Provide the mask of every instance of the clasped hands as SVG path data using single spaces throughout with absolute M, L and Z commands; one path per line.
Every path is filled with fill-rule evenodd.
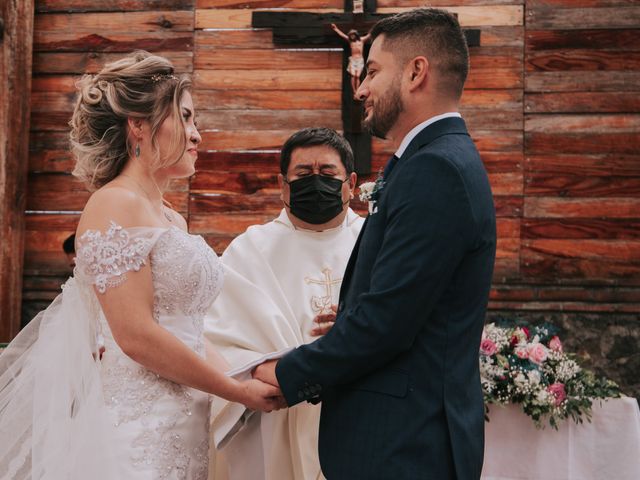
M 253 379 L 261 382 L 277 389 L 277 395 L 268 398 L 272 400 L 268 403 L 273 406 L 272 410 L 278 410 L 287 407 L 286 402 L 282 394 L 276 375 L 276 370 L 277 360 L 269 360 L 257 366 L 252 372 Z M 311 336 L 320 336 L 325 334 L 331 329 L 335 322 L 337 307 L 332 304 L 330 313 L 325 313 L 317 315 L 314 319 L 315 326 L 311 331 Z

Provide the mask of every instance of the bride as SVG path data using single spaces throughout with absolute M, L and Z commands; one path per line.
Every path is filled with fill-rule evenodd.
M 162 193 L 172 179 L 192 176 L 200 137 L 195 124 L 189 78 L 175 75 L 171 62 L 161 57 L 140 51 L 106 66 L 98 75 L 82 77 L 79 95 L 71 122 L 71 146 L 77 161 L 74 174 L 95 191 L 83 211 L 78 227 L 74 276 L 65 283 L 62 294 L 21 332 L 0 357 L 0 479 L 207 479 L 209 393 L 245 404 L 248 408 L 269 411 L 285 406 L 279 389 L 255 380 L 239 382 L 223 375 L 224 361 L 205 346 L 202 333 L 204 313 L 220 291 L 223 273 L 219 260 L 201 237 L 188 234 L 185 220 L 164 201 Z M 104 350 L 96 339 L 103 339 Z

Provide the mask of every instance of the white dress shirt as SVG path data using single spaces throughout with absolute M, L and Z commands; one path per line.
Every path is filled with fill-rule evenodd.
M 423 122 L 417 125 L 411 130 L 407 134 L 402 141 L 398 149 L 395 154 L 396 157 L 400 158 L 405 151 L 408 146 L 418 133 L 428 126 L 438 121 L 446 118 L 455 117 L 462 118 L 459 112 L 448 112 L 430 118 Z

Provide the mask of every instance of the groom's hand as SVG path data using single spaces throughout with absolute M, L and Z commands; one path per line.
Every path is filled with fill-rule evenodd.
M 263 363 L 255 368 L 252 373 L 253 378 L 257 379 L 274 386 L 279 387 L 275 371 L 277 360 L 271 360 Z

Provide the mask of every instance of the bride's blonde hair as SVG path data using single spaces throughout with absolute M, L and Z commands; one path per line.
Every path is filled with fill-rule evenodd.
M 185 129 L 180 110 L 180 100 L 184 92 L 190 89 L 191 83 L 187 76 L 175 74 L 173 65 L 166 58 L 141 51 L 137 51 L 115 62 L 108 64 L 96 75 L 84 75 L 78 83 L 78 97 L 70 124 L 71 128 L 70 139 L 72 152 L 77 160 L 72 174 L 84 181 L 90 190 L 98 189 L 119 175 L 128 160 L 134 153 L 134 147 L 129 140 L 128 118 L 147 120 L 151 126 L 151 137 L 153 157 L 151 168 L 155 170 L 179 161 L 186 147 Z M 159 152 L 157 134 L 162 122 L 171 115 L 175 119 L 170 152 Z

